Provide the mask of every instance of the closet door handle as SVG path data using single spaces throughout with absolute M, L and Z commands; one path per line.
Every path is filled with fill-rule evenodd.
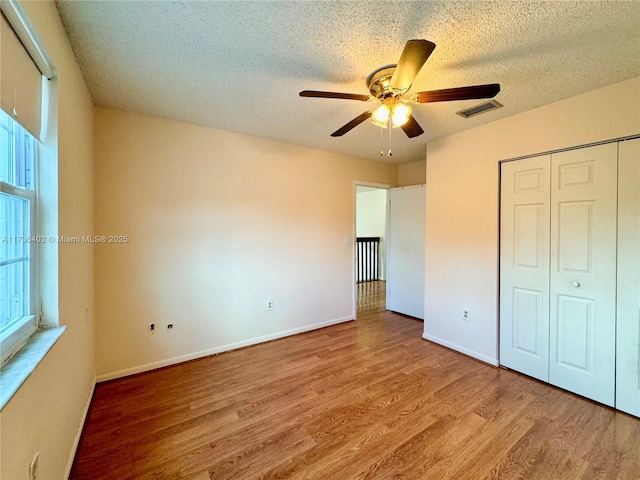
M 576 287 L 580 287 L 580 283 L 576 281 L 573 281 L 571 284 L 572 286 L 578 288 Z

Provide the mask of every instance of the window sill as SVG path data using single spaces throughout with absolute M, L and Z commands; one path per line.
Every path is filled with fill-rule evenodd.
M 29 339 L 25 346 L 13 357 L 4 365 L 0 369 L 0 412 L 7 405 L 10 400 L 38 365 L 61 336 L 66 329 L 66 326 L 41 329 L 35 332 Z

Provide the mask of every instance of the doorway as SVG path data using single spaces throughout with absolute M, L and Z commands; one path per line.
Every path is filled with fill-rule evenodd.
M 400 187 L 355 184 L 355 210 L 354 287 L 354 315 L 356 319 L 361 314 L 389 310 L 424 320 L 424 274 L 425 230 L 425 185 L 417 185 Z
M 356 319 L 386 310 L 386 268 L 387 208 L 387 186 L 369 185 L 356 185 L 355 190 L 355 271 L 354 279 L 355 281 Z

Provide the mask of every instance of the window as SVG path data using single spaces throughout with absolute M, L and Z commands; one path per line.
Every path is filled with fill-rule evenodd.
M 36 259 L 36 249 L 39 238 L 36 234 L 35 225 L 36 193 L 35 189 L 36 141 L 27 131 L 0 109 L 0 362 L 3 362 L 17 351 L 37 328 Z
M 56 83 L 48 81 L 55 79 L 55 69 L 19 1 L 0 1 L 0 70 L 2 74 L 0 85 L 0 371 L 2 386 L 0 390 L 0 413 L 66 329 L 58 324 L 57 312 L 58 289 L 58 247 L 55 241 L 58 230 L 57 163 L 57 128 L 48 128 L 56 123 Z

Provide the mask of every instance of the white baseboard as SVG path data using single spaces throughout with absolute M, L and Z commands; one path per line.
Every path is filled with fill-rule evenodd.
M 466 348 L 437 337 L 423 333 L 422 338 L 433 342 L 454 350 L 476 359 L 493 366 L 499 366 L 498 359 L 487 356 Z
M 322 328 L 329 326 L 354 320 L 353 315 L 339 318 L 306 326 L 248 339 L 208 349 L 141 365 L 96 376 L 98 383 L 127 376 L 152 370 L 159 368 L 176 364 L 236 349 L 261 343 L 268 341 Z
M 84 408 L 80 424 L 79 425 L 75 436 L 67 466 L 66 471 L 64 478 L 69 479 L 75 458 L 75 457 L 82 435 L 93 397 L 95 389 L 96 383 L 96 378 L 94 375 L 93 383 L 89 392 Z

